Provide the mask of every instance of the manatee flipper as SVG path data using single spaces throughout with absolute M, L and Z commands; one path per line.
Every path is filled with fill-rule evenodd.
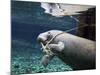
M 53 51 L 56 51 L 61 52 L 64 48 L 65 47 L 63 42 L 59 42 L 56 44 L 49 44 L 49 48 Z
M 44 67 L 48 67 L 47 66 L 54 56 L 55 55 L 44 55 L 42 58 L 41 62 Z

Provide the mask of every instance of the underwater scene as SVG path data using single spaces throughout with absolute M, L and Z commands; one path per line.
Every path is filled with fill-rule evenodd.
M 75 19 L 70 17 L 71 16 L 66 15 L 59 17 L 53 16 L 52 14 L 46 13 L 45 9 L 42 7 L 40 2 L 33 2 L 15 1 L 11 1 L 11 35 L 12 33 L 11 38 L 11 75 L 27 74 L 42 73 L 55 72 L 72 71 L 74 70 L 73 67 L 68 64 L 65 63 L 56 56 L 52 59 L 46 67 L 41 63 L 41 60 L 44 55 L 40 44 L 37 40 L 38 35 L 41 33 L 45 32 L 49 30 L 60 30 L 64 31 L 72 29 L 78 26 L 79 24 Z M 77 35 L 77 29 L 75 29 L 69 32 L 68 33 L 75 35 Z M 72 15 L 77 18 L 78 16 L 76 15 Z M 50 11 L 52 12 L 51 8 Z

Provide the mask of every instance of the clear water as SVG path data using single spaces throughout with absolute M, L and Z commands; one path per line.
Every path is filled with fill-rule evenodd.
M 49 15 L 44 13 L 44 9 L 42 7 L 41 9 L 40 3 L 32 2 L 26 2 L 16 1 L 12 1 L 12 5 L 11 8 L 12 12 L 11 16 L 12 24 L 12 47 L 11 52 L 12 50 L 11 57 L 11 71 L 12 75 L 18 74 L 33 73 L 51 72 L 54 72 L 69 71 L 73 69 L 68 65 L 65 65 L 59 58 L 55 57 L 49 64 L 45 69 L 41 63 L 41 59 L 43 55 L 42 51 L 40 50 L 40 46 L 36 40 L 37 36 L 42 32 L 43 32 L 54 29 L 63 30 L 63 31 L 66 30 L 73 28 L 77 26 L 77 22 L 69 17 L 69 16 L 60 17 L 60 18 Z M 76 30 L 72 31 L 70 33 L 75 35 Z

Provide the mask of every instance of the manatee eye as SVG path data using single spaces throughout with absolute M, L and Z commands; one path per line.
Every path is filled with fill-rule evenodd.
M 47 35 L 47 40 L 50 40 L 52 37 L 51 33 L 49 31 Z

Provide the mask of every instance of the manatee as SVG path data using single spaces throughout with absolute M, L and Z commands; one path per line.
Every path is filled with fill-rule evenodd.
M 65 63 L 73 68 L 73 70 L 82 70 L 91 69 L 95 69 L 96 67 L 96 50 L 95 41 L 90 40 L 80 37 L 70 34 L 66 32 L 64 32 L 60 30 L 51 30 L 44 32 L 40 34 L 39 35 L 37 38 L 38 41 L 43 43 L 45 46 L 47 42 L 51 40 L 49 39 L 52 39 L 54 36 L 56 36 L 53 40 L 51 41 L 49 45 L 48 45 L 52 52 L 60 59 Z M 46 61 L 43 62 L 42 60 L 43 64 L 45 63 L 45 65 L 49 63 Z M 60 34 L 61 32 L 62 34 Z M 57 34 L 59 34 L 61 35 L 59 35 Z M 58 35 L 57 37 L 56 35 Z M 45 60 L 44 58 L 43 60 Z M 46 59 L 47 61 L 47 58 Z

